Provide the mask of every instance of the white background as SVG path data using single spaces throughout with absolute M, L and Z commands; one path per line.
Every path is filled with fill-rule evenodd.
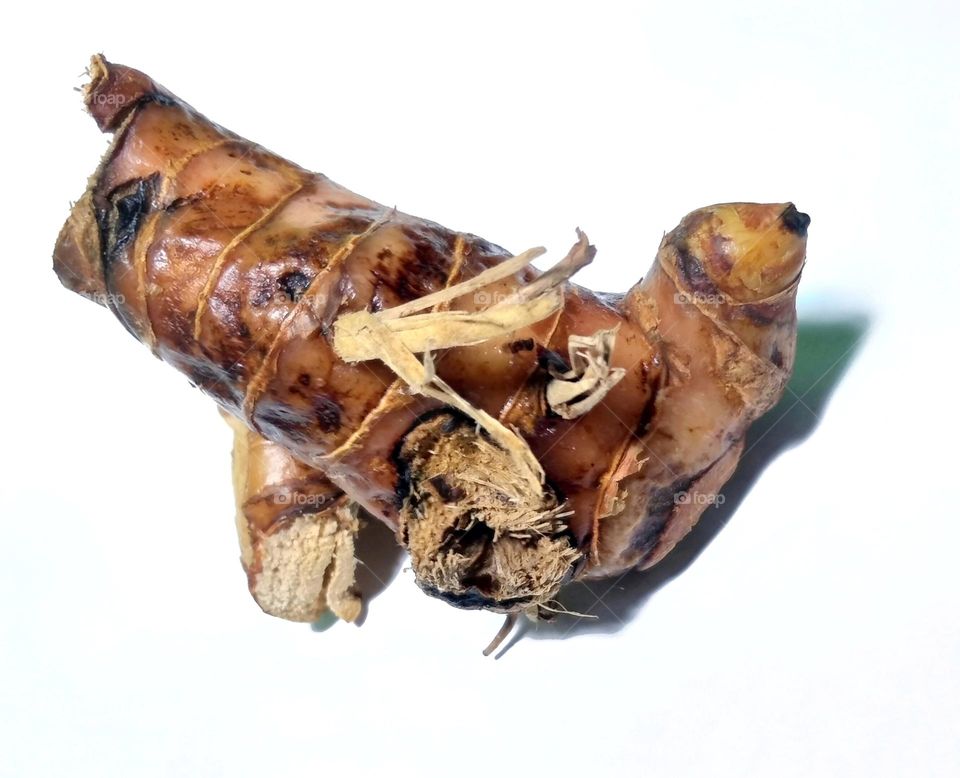
M 960 599 L 957 454 L 958 139 L 960 135 L 960 26 L 953 2 L 667 3 L 643 10 L 590 2 L 528 6 L 316 3 L 213 6 L 164 3 L 26 4 L 6 9 L 3 33 L 3 360 L 0 767 L 4 776 L 569 775 L 960 775 Z M 730 499 L 661 571 L 624 578 L 598 603 L 582 589 L 573 599 L 601 619 L 531 631 L 496 661 L 479 655 L 501 617 L 454 610 L 421 594 L 405 569 L 372 604 L 362 628 L 339 623 L 322 632 L 262 616 L 245 591 L 232 524 L 228 432 L 208 401 L 131 339 L 106 311 L 61 289 L 49 266 L 55 234 L 106 144 L 73 91 L 94 51 L 145 71 L 220 123 L 382 202 L 488 237 L 514 250 L 544 243 L 558 256 L 581 225 L 601 251 L 579 280 L 593 288 L 623 291 L 646 271 L 662 233 L 696 206 L 727 200 L 794 201 L 813 218 L 799 308 L 814 335 L 800 346 L 824 381 L 795 385 L 781 425 L 768 420 Z

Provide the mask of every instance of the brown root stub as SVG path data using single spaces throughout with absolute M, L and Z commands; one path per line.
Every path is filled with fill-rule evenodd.
M 265 613 L 294 621 L 316 621 L 328 610 L 345 621 L 357 621 L 362 608 L 361 598 L 355 588 L 355 539 L 359 530 L 358 509 L 346 496 L 322 475 L 292 458 L 283 448 L 263 438 L 232 416 L 223 414 L 234 434 L 233 457 L 233 479 L 237 510 L 236 522 L 241 549 L 241 561 L 247 576 L 250 593 Z
M 420 424 L 406 436 L 398 455 L 409 488 L 400 513 L 399 535 L 409 551 L 417 583 L 425 592 L 462 608 L 513 612 L 548 602 L 572 576 L 584 556 L 567 524 L 569 513 L 547 485 L 538 493 L 532 492 L 526 479 L 515 472 L 510 455 L 498 446 L 472 420 L 443 412 Z

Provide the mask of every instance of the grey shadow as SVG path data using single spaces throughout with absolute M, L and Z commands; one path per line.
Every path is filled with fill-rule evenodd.
M 686 570 L 726 525 L 767 466 L 783 452 L 800 444 L 814 432 L 833 392 L 857 354 L 870 325 L 866 315 L 855 315 L 844 318 L 807 320 L 799 323 L 797 351 L 793 376 L 781 401 L 748 430 L 746 451 L 735 473 L 722 490 L 725 502 L 707 510 L 694 529 L 664 560 L 649 570 L 628 572 L 623 578 L 574 583 L 561 592 L 559 600 L 563 608 L 583 616 L 559 615 L 551 621 L 532 625 L 524 619 L 510 640 L 497 654 L 498 659 L 522 638 L 557 639 L 584 634 L 615 633 L 630 621 L 656 591 Z
M 366 618 L 370 602 L 385 590 L 398 574 L 403 564 L 406 554 L 398 544 L 392 530 L 380 521 L 365 515 L 358 535 L 355 553 L 358 561 L 356 573 L 356 585 L 362 597 L 363 609 L 355 624 L 360 627 Z M 328 611 L 321 619 L 311 624 L 311 629 L 316 632 L 324 632 L 339 620 Z

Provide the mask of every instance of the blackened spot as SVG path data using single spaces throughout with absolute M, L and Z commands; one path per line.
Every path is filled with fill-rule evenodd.
M 716 287 L 705 271 L 701 262 L 689 249 L 685 240 L 676 244 L 677 258 L 677 268 L 683 282 L 691 291 L 707 295 L 714 295 L 717 291 Z
M 494 608 L 499 605 L 496 600 L 487 596 L 476 590 L 470 590 L 460 593 L 442 591 L 432 586 L 426 585 L 421 585 L 421 589 L 427 594 L 440 599 L 456 607 L 464 609 L 475 609 Z
M 432 586 L 418 582 L 421 589 L 427 594 L 442 600 L 458 608 L 475 610 L 480 609 L 490 609 L 498 611 L 504 611 L 516 609 L 529 604 L 533 598 L 528 596 L 498 600 L 485 594 L 477 589 L 473 588 L 461 593 L 442 591 Z
M 251 334 L 248 326 L 244 322 L 240 322 L 237 327 L 237 332 L 241 339 L 245 339 L 249 338 Z
M 341 408 L 334 400 L 327 395 L 321 394 L 314 398 L 313 403 L 314 415 L 320 428 L 324 432 L 329 433 L 336 432 L 341 427 Z
M 466 424 L 474 424 L 474 422 L 461 414 L 448 408 L 437 408 L 429 411 L 420 416 L 397 440 L 390 457 L 396 469 L 397 479 L 395 490 L 396 509 L 400 509 L 409 498 L 410 515 L 416 518 L 415 506 L 419 504 L 418 491 L 412 488 L 413 479 L 412 464 L 417 455 L 415 451 L 404 451 L 408 436 L 417 428 L 439 418 L 439 432 L 443 435 L 450 435 L 460 426 Z
M 419 230 L 404 226 L 403 232 L 413 248 L 413 256 L 404 256 L 395 277 L 387 281 L 402 301 L 416 299 L 443 287 L 446 282 L 450 264 L 451 240 L 450 236 L 444 232 Z M 438 251 L 438 244 L 442 244 L 442 248 Z
M 565 373 L 570 371 L 571 367 L 561 355 L 554 351 L 543 347 L 538 348 L 538 363 L 540 368 L 550 372 Z
M 140 98 L 137 104 L 143 104 L 152 103 L 166 107 L 178 105 L 177 101 L 172 97 L 155 92 L 147 94 Z
M 586 566 L 591 557 L 589 553 L 582 553 L 575 561 L 565 578 L 566 581 L 577 579 Z M 580 544 L 575 543 L 575 537 L 571 542 L 571 546 L 582 549 L 590 549 L 592 542 L 592 533 L 588 533 Z
M 419 491 L 412 489 L 411 455 L 407 456 L 403 450 L 408 430 L 405 434 L 400 436 L 395 444 L 390 458 L 395 467 L 397 476 L 393 498 L 397 509 L 402 510 L 405 502 L 409 499 L 409 505 L 410 509 L 408 515 L 413 518 L 418 518 L 420 513 L 416 510 L 421 499 Z M 409 545 L 408 530 L 404 525 L 402 541 L 404 546 Z
M 667 486 L 654 490 L 648 502 L 646 519 L 640 526 L 631 543 L 631 549 L 639 553 L 641 560 L 649 555 L 656 547 L 678 503 L 677 496 L 687 491 L 695 478 L 682 478 Z
M 465 255 L 474 255 L 484 257 L 502 257 L 509 256 L 510 252 L 498 245 L 492 243 L 478 236 L 471 234 L 464 235 L 465 247 L 464 251 Z
M 156 174 L 147 178 L 136 179 L 112 192 L 107 199 L 112 206 L 109 210 L 98 215 L 103 251 L 102 260 L 106 271 L 114 261 L 121 251 L 134 240 L 144 217 L 150 209 L 158 176 Z
M 782 369 L 784 365 L 783 355 L 777 346 L 774 346 L 773 350 L 770 357 L 771 362 L 778 368 Z
M 454 551 L 459 555 L 479 559 L 485 555 L 494 541 L 495 531 L 483 521 L 476 518 L 472 511 L 459 516 L 454 524 L 444 530 L 438 551 L 443 552 Z
M 649 515 L 641 525 L 631 542 L 631 549 L 637 552 L 641 560 L 647 557 L 656 546 L 664 530 L 670 513 L 658 515 Z
M 810 216 L 797 210 L 794 204 L 790 203 L 781 216 L 784 227 L 789 231 L 801 237 L 806 236 L 808 227 L 811 220 Z
M 164 210 L 168 213 L 170 213 L 184 207 L 192 204 L 203 199 L 204 196 L 202 192 L 198 192 L 187 196 L 177 198 L 170 203 Z
M 362 235 L 373 222 L 371 218 L 362 216 L 346 215 L 324 222 L 322 226 L 310 233 L 310 242 L 316 245 L 327 243 L 340 244 L 348 232 L 357 235 Z
M 187 374 L 190 381 L 194 386 L 204 389 L 222 382 L 224 379 L 224 375 L 215 366 L 203 361 L 192 361 L 187 368 Z
M 442 500 L 446 503 L 452 503 L 460 501 L 465 495 L 465 491 L 461 488 L 452 484 L 442 475 L 438 475 L 428 480 Z
M 669 485 L 656 490 L 652 494 L 647 509 L 649 517 L 668 517 L 677 505 L 677 496 L 685 492 L 689 487 L 693 479 L 689 478 L 682 478 Z
M 301 373 L 298 377 L 298 382 L 301 386 L 308 387 L 311 382 L 311 376 L 307 373 Z
M 111 121 L 110 128 L 111 131 L 117 127 L 130 113 L 152 103 L 162 106 L 175 106 L 179 104 L 175 99 L 169 96 L 157 93 L 146 93 L 135 99 L 127 99 L 126 102 L 118 107 Z
M 383 260 L 392 257 L 393 253 L 389 247 L 385 247 L 378 252 L 376 256 L 378 260 Z
M 277 283 L 289 300 L 296 303 L 303 295 L 309 286 L 311 280 L 307 275 L 300 271 L 293 271 L 283 274 L 278 278 Z
M 528 339 L 514 341 L 509 344 L 509 350 L 515 354 L 524 351 L 532 351 L 535 345 L 535 341 L 531 338 L 526 338 Z
M 656 404 L 661 387 L 663 383 L 663 375 L 661 373 L 657 375 L 651 388 L 650 396 L 644 406 L 637 424 L 635 431 L 638 436 L 644 436 L 649 429 L 656 412 Z
M 308 429 L 308 420 L 300 411 L 281 404 L 261 402 L 256 409 L 255 420 L 258 428 L 268 434 L 275 431 L 276 435 L 285 437 L 296 443 L 303 443 L 309 439 Z

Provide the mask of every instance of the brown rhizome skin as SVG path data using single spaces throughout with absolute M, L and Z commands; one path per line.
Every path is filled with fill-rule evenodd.
M 350 621 L 360 612 L 353 589 L 354 539 L 362 514 L 387 523 L 409 551 L 417 583 L 427 592 L 460 607 L 531 613 L 549 612 L 558 589 L 574 579 L 603 577 L 656 564 L 692 527 L 737 466 L 748 426 L 780 398 L 792 370 L 796 335 L 795 297 L 804 260 L 808 218 L 789 203 L 716 205 L 692 211 L 662 241 L 651 270 L 624 295 L 596 294 L 566 280 L 596 253 L 581 234 L 561 274 L 542 273 L 493 243 L 378 204 L 222 129 L 141 73 L 94 56 L 84 94 L 87 109 L 113 142 L 60 233 L 53 259 L 62 284 L 107 305 L 133 335 L 217 402 L 234 430 L 234 480 L 242 557 L 252 593 L 265 612 L 295 620 L 314 620 L 327 608 Z M 415 349 L 423 383 L 399 366 L 411 364 L 389 345 L 414 342 L 414 320 L 432 334 Z M 384 354 L 349 355 L 344 347 L 348 321 L 364 322 L 368 348 L 383 344 Z M 490 318 L 519 311 L 512 324 Z

